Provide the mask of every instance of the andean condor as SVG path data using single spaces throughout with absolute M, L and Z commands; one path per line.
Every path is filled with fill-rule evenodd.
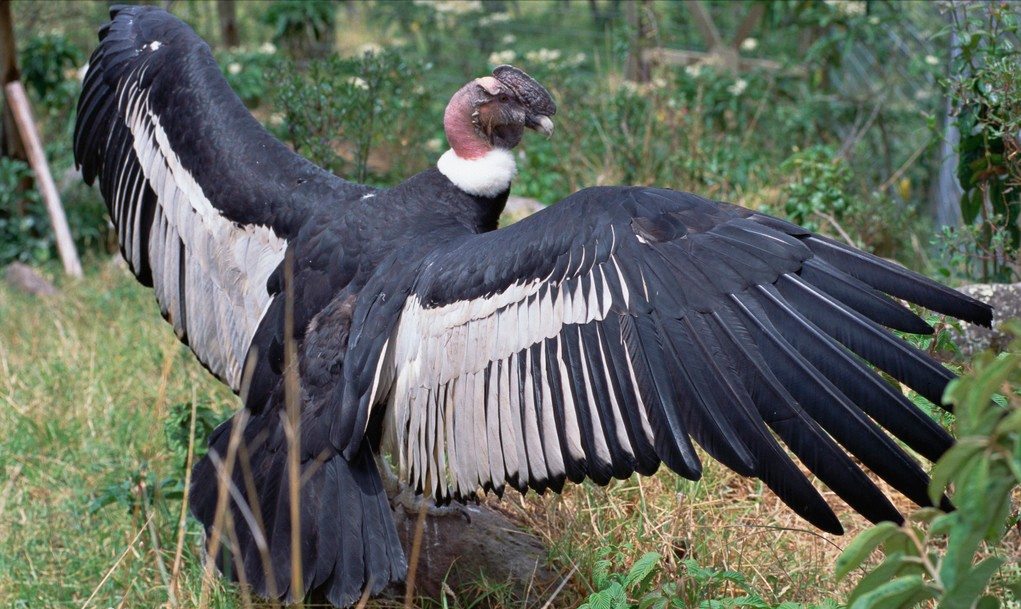
M 187 26 L 157 7 L 115 7 L 91 60 L 78 107 L 73 149 L 87 183 L 98 181 L 132 272 L 154 291 L 163 315 L 209 370 L 241 396 L 245 407 L 211 434 L 208 455 L 195 466 L 189 501 L 211 542 L 230 549 L 219 565 L 264 597 L 297 600 L 315 588 L 341 607 L 404 577 L 407 567 L 374 457 L 390 453 L 403 481 L 437 500 L 471 498 L 481 491 L 553 489 L 588 477 L 598 483 L 656 471 L 660 462 L 686 478 L 698 479 L 702 468 L 693 443 L 741 475 L 758 477 L 795 511 L 820 529 L 840 533 L 841 524 L 779 442 L 842 499 L 871 521 L 903 519 L 851 456 L 918 504 L 927 504 L 927 474 L 884 430 L 931 461 L 951 447 L 952 438 L 865 363 L 870 363 L 938 404 L 952 373 L 886 329 L 928 334 L 930 326 L 889 296 L 988 326 L 991 308 L 908 270 L 771 216 L 678 191 L 638 187 L 587 188 L 507 228 L 496 229 L 516 169 L 512 150 L 527 128 L 551 134 L 555 103 L 540 84 L 515 67 L 502 66 L 456 91 L 443 117 L 450 148 L 433 167 L 391 188 L 377 189 L 339 179 L 291 151 L 261 127 L 226 84 L 207 45 Z M 291 505 L 291 472 L 300 471 L 300 489 Z

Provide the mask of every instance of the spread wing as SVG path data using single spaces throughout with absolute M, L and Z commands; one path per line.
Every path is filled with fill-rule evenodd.
M 938 404 L 952 373 L 881 326 L 919 334 L 932 329 L 887 293 L 963 319 L 989 323 L 989 307 L 905 269 L 768 216 L 680 192 L 643 188 L 607 188 L 584 190 L 508 228 L 446 245 L 428 258 L 404 298 L 378 299 L 360 309 L 345 368 L 346 392 L 333 432 L 336 445 L 353 451 L 370 422 L 380 420 L 397 453 L 402 474 L 426 492 L 442 497 L 471 495 L 479 488 L 559 489 L 565 480 L 601 482 L 656 470 L 660 462 L 686 477 L 697 478 L 702 468 L 691 440 L 736 472 L 760 478 L 787 504 L 819 528 L 840 532 L 839 521 L 780 444 L 855 509 L 873 521 L 901 519 L 897 511 L 848 453 L 917 503 L 927 504 L 927 475 L 882 428 L 927 458 L 936 459 L 953 443 L 950 436 L 862 361 L 866 360 Z
M 289 239 L 315 204 L 355 194 L 365 188 L 340 180 L 292 152 L 260 126 L 225 82 L 207 45 L 186 25 L 152 6 L 114 7 L 113 20 L 100 30 L 100 43 L 92 57 L 79 102 L 74 141 L 75 158 L 87 183 L 98 182 L 117 230 L 124 257 L 141 282 L 154 288 L 163 315 L 173 323 L 176 333 L 214 374 L 238 392 L 246 355 L 260 320 L 274 298 L 266 284 L 283 260 Z

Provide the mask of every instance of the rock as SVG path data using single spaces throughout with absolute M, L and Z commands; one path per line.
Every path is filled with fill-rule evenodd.
M 548 567 L 547 550 L 539 539 L 525 530 L 499 509 L 496 501 L 484 501 L 478 505 L 452 506 L 445 515 L 427 514 L 422 529 L 421 547 L 415 575 L 416 594 L 439 600 L 445 586 L 459 596 L 470 597 L 470 587 L 482 580 L 507 586 L 522 607 L 526 597 L 533 604 L 540 604 L 545 596 L 541 593 L 553 585 L 557 577 Z M 394 511 L 398 534 L 410 562 L 418 520 L 416 514 L 409 514 L 400 506 Z M 396 592 L 398 597 L 404 596 L 401 590 Z
M 51 282 L 41 276 L 31 267 L 25 264 L 18 262 L 13 262 L 6 267 L 5 274 L 5 279 L 12 288 L 24 293 L 35 296 L 48 296 L 56 294 L 57 290 Z
M 980 351 L 991 348 L 997 351 L 1005 351 L 1014 336 L 999 330 L 999 325 L 1006 320 L 1021 319 L 1021 282 L 1012 284 L 977 284 L 960 287 L 959 291 L 988 304 L 994 308 L 993 323 L 991 329 L 964 322 L 962 322 L 962 333 L 954 337 L 963 354 L 970 356 Z
M 508 197 L 500 224 L 506 225 L 520 220 L 536 212 L 545 207 L 539 200 L 512 195 Z

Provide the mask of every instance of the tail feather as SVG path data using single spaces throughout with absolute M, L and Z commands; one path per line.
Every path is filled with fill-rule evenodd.
M 209 454 L 195 465 L 190 497 L 192 512 L 205 528 L 210 554 L 215 555 L 217 567 L 225 574 L 250 586 L 259 597 L 294 602 L 303 598 L 311 591 L 325 595 L 336 607 L 355 605 L 365 590 L 378 595 L 388 584 L 402 580 L 408 569 L 376 465 L 367 444 L 349 461 L 336 452 L 302 463 L 299 501 L 301 589 L 293 588 L 292 549 L 291 478 L 288 474 L 286 446 L 275 441 L 268 425 L 280 426 L 277 415 L 252 417 L 241 415 L 223 424 L 210 439 Z M 243 430 L 235 431 L 235 425 L 244 425 Z

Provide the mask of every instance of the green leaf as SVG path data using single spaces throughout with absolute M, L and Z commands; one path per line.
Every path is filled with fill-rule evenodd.
M 858 598 L 876 589 L 881 585 L 891 580 L 898 575 L 914 574 L 921 573 L 922 567 L 918 563 L 905 561 L 905 554 L 901 552 L 896 552 L 888 555 L 884 561 L 865 575 L 857 584 L 847 599 L 847 606 L 853 605 Z
M 996 431 L 999 433 L 1005 434 L 1013 432 L 1021 432 L 1021 410 L 1016 410 L 1005 417 L 997 424 Z
M 960 517 L 949 533 L 947 545 L 940 567 L 940 578 L 946 589 L 952 589 L 968 577 L 974 557 L 979 545 L 984 537 L 985 528 L 976 530 L 974 524 Z
M 927 588 L 921 576 L 915 574 L 914 576 L 900 577 L 879 586 L 870 592 L 859 597 L 854 603 L 850 605 L 849 609 L 899 609 L 903 607 L 910 607 L 926 599 L 934 598 L 935 594 L 932 590 Z
M 981 598 L 976 605 L 976 609 L 998 609 L 1001 605 L 1000 600 L 990 595 L 986 595 Z
M 841 579 L 857 567 L 881 544 L 894 534 L 899 532 L 899 528 L 896 524 L 889 522 L 882 522 L 860 533 L 844 550 L 836 561 L 835 575 L 837 579 Z
M 903 534 L 891 535 L 882 545 L 882 550 L 884 555 L 888 556 L 896 554 L 900 554 L 909 557 L 915 557 L 919 556 L 919 549 L 916 544 L 909 536 L 906 531 L 902 528 Z M 919 538 L 923 538 L 924 534 L 916 527 L 911 527 Z
M 974 222 L 981 210 L 981 191 L 977 189 L 972 190 L 966 190 L 962 195 L 960 205 L 964 222 L 969 224 Z
M 968 462 L 962 470 L 962 474 L 957 480 L 957 486 L 955 490 L 954 497 L 958 506 L 962 511 L 962 519 L 973 521 L 977 518 L 986 519 L 982 515 L 987 509 L 990 498 L 986 497 L 989 489 L 991 464 L 989 458 L 978 458 Z
M 971 409 L 978 409 L 979 412 L 984 411 L 993 395 L 999 391 L 1005 382 L 1011 375 L 1016 374 L 1016 363 L 1012 357 L 1000 357 L 989 362 L 976 369 L 975 373 L 963 382 L 957 384 L 954 388 L 953 394 L 948 396 L 952 402 L 960 406 L 967 406 Z M 963 429 L 963 434 L 981 433 L 981 430 L 970 428 Z M 965 418 L 962 423 L 973 424 L 978 421 Z M 964 417 L 963 410 L 960 416 Z
M 619 583 L 613 582 L 606 588 L 590 595 L 587 604 L 590 609 L 625 609 L 629 607 L 624 589 Z
M 929 534 L 931 536 L 945 535 L 953 528 L 960 519 L 960 514 L 958 510 L 949 514 L 946 514 L 938 518 L 934 519 L 930 525 Z
M 970 609 L 985 589 L 990 579 L 1005 561 L 998 557 L 987 557 L 967 573 L 958 578 L 956 585 L 946 591 L 941 601 L 941 609 Z
M 969 437 L 961 440 L 943 455 L 936 464 L 932 471 L 929 489 L 929 496 L 934 505 L 938 503 L 949 483 L 958 477 L 961 471 L 973 458 L 984 450 L 987 444 L 987 439 L 978 437 Z
M 937 508 L 931 507 L 926 507 L 918 509 L 909 516 L 909 520 L 916 522 L 929 523 L 940 517 L 945 515 L 945 512 Z
M 634 587 L 637 583 L 642 582 L 657 570 L 659 562 L 663 556 L 656 552 L 647 552 L 634 563 L 629 571 L 626 581 L 626 586 L 630 589 Z
M 723 598 L 703 601 L 700 605 L 709 608 L 729 607 L 757 609 L 769 609 L 770 605 L 757 594 L 751 594 L 730 598 Z
M 1014 580 L 1003 584 L 1003 587 L 1010 591 L 1016 599 L 1021 599 L 1021 579 L 1016 579 Z

